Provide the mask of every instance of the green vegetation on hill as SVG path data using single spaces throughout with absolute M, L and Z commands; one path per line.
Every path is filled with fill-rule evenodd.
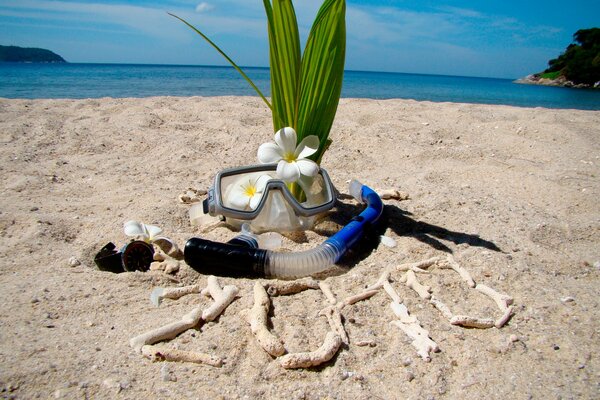
M 37 48 L 25 48 L 14 46 L 4 46 L 0 45 L 0 62 L 61 62 L 59 63 L 66 62 L 62 57 L 49 50 Z
M 566 49 L 559 57 L 548 62 L 549 66 L 540 77 L 544 78 L 555 79 L 561 76 L 576 84 L 594 85 L 595 83 L 600 81 L 600 28 L 592 28 L 579 30 L 573 35 L 574 43 L 570 44 Z M 544 75 L 555 73 L 554 77 L 544 76 Z

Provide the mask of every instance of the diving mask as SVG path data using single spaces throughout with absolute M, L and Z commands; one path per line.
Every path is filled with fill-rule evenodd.
M 316 176 L 312 177 L 303 176 L 295 183 L 303 190 L 305 201 L 300 202 L 293 195 L 285 182 L 276 176 L 277 164 L 266 164 L 253 166 L 227 169 L 220 172 L 216 175 L 213 186 L 208 192 L 208 197 L 203 204 L 203 212 L 212 216 L 221 215 L 226 218 L 227 223 L 239 228 L 243 222 L 249 223 L 254 232 L 267 231 L 288 231 L 305 230 L 311 227 L 318 215 L 332 208 L 335 203 L 335 189 L 326 171 L 321 168 Z

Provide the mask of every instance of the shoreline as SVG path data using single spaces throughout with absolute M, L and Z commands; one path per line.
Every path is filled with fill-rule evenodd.
M 324 280 L 339 300 L 359 293 L 377 281 L 385 268 L 450 254 L 476 281 L 514 298 L 514 315 L 502 329 L 466 329 L 449 323 L 445 316 L 401 282 L 401 276 L 394 272 L 392 286 L 440 348 L 427 363 L 415 351 L 408 336 L 390 322 L 395 319 L 384 291 L 342 310 L 349 341 L 328 364 L 308 370 L 285 370 L 258 345 L 242 313 L 253 306 L 254 279 L 219 277 L 220 285 L 238 285 L 239 295 L 217 320 L 196 327 L 158 346 L 218 355 L 225 360 L 221 368 L 201 364 L 149 361 L 129 347 L 130 338 L 180 318 L 194 308 L 212 303 L 203 296 L 191 295 L 153 307 L 148 298 L 154 288 L 206 284 L 207 278 L 182 263 L 178 271 L 112 274 L 95 270 L 92 256 L 110 240 L 120 246 L 128 241 L 122 230 L 124 221 L 135 220 L 157 225 L 181 247 L 193 235 L 225 243 L 237 234 L 223 225 L 200 229 L 189 224 L 188 206 L 177 199 L 190 188 L 208 189 L 215 174 L 224 168 L 254 164 L 258 145 L 273 139 L 269 109 L 256 97 L 175 97 L 38 100 L 0 100 L 1 176 L 0 225 L 2 265 L 0 271 L 3 335 L 0 345 L 0 382 L 6 394 L 19 397 L 164 398 L 379 398 L 480 397 L 509 398 L 519 393 L 536 398 L 594 398 L 600 366 L 598 337 L 600 268 L 600 135 L 600 112 L 406 100 L 341 99 L 323 163 L 339 192 L 347 193 L 347 182 L 354 177 L 376 190 L 397 189 L 410 195 L 408 200 L 385 200 L 385 215 L 370 241 L 360 243 Z M 328 304 L 319 290 L 309 290 L 296 295 L 273 298 L 270 325 L 290 353 L 319 349 L 329 328 L 319 311 Z M 416 277 L 455 313 L 493 319 L 501 317 L 495 302 L 472 290 L 454 271 L 437 268 Z M 341 199 L 333 214 L 321 221 L 315 230 L 283 239 L 283 251 L 302 251 L 322 243 L 363 208 L 349 199 Z M 379 245 L 379 234 L 395 240 L 396 248 Z
M 578 108 L 564 108 L 544 106 L 529 106 L 510 104 L 497 104 L 487 103 L 465 102 L 442 101 L 430 100 L 423 100 L 404 98 L 372 98 L 350 97 L 341 97 L 340 100 L 351 101 L 362 101 L 385 102 L 394 101 L 439 104 L 449 104 L 496 107 L 512 107 L 521 109 L 538 110 L 536 109 L 549 110 L 567 110 L 595 112 L 600 111 L 600 105 L 598 109 Z M 0 97 L 0 101 L 81 101 L 126 100 L 131 101 L 136 100 L 157 99 L 161 98 L 168 99 L 199 99 L 224 98 L 222 99 L 237 98 L 248 99 L 257 98 L 257 95 L 237 95 L 193 96 L 182 96 L 172 95 L 166 96 L 161 95 L 157 96 L 137 97 L 113 97 L 83 98 L 15 98 Z M 554 85 L 545 85 L 532 83 L 532 85 L 545 86 L 556 86 Z M 529 84 L 527 83 L 518 83 L 515 80 L 514 83 L 521 84 Z

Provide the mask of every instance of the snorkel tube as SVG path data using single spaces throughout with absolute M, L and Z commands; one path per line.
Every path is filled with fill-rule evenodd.
M 199 272 L 206 274 L 237 276 L 262 276 L 289 279 L 307 276 L 323 272 L 340 259 L 344 253 L 356 243 L 363 235 L 366 229 L 378 220 L 383 210 L 383 204 L 379 196 L 373 190 L 354 179 L 350 184 L 350 193 L 357 201 L 367 204 L 367 208 L 354 218 L 343 228 L 314 249 L 293 253 L 276 252 L 257 248 L 257 244 L 255 240 L 247 236 L 242 238 L 238 237 L 227 243 L 220 243 L 198 238 L 192 238 L 185 244 L 184 255 L 186 263 Z

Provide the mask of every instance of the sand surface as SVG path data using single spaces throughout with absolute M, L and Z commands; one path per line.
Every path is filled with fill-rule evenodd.
M 384 268 L 450 253 L 478 281 L 514 298 L 514 317 L 501 329 L 468 329 L 451 325 L 438 310 L 400 282 L 401 273 L 393 274 L 393 286 L 441 349 L 426 363 L 417 354 L 408 337 L 389 321 L 395 320 L 385 291 L 342 310 L 350 342 L 328 363 L 318 368 L 286 370 L 259 347 L 242 313 L 253 305 L 253 279 L 218 278 L 221 284 L 237 284 L 241 294 L 217 320 L 188 331 L 161 346 L 205 352 L 226 359 L 221 368 L 198 364 L 153 362 L 136 353 L 127 343 L 131 337 L 178 319 L 198 305 L 210 305 L 210 299 L 194 294 L 154 307 L 148 299 L 153 287 L 206 283 L 206 277 L 185 266 L 172 276 L 161 272 L 113 274 L 96 270 L 91 257 L 107 242 L 127 243 L 121 225 L 131 219 L 158 225 L 181 246 L 193 235 L 226 242 L 236 234 L 223 225 L 203 233 L 188 222 L 188 206 L 177 199 L 188 188 L 209 188 L 214 174 L 225 167 L 255 164 L 258 145 L 273 138 L 269 111 L 258 99 L 235 97 L 211 98 L 154 98 L 138 99 L 50 100 L 0 100 L 1 181 L 0 234 L 0 396 L 8 398 L 158 398 L 417 399 L 462 398 L 561 399 L 600 398 L 600 112 L 408 101 L 342 100 L 331 135 L 334 142 L 322 161 L 342 194 L 353 177 L 377 190 L 395 188 L 411 195 L 409 200 L 388 200 L 379 233 L 395 239 L 398 247 L 388 248 L 372 240 L 351 252 L 326 280 L 339 300 L 358 293 L 377 280 Z M 311 290 L 296 295 L 273 298 L 271 327 L 290 353 L 318 349 L 328 329 L 327 320 L 317 314 L 327 304 L 321 291 Z M 470 288 L 452 271 L 436 269 L 417 277 L 456 313 L 495 318 L 501 314 L 493 301 Z M 284 251 L 315 247 L 361 209 L 345 197 L 336 211 L 313 230 L 283 242 Z M 77 257 L 83 264 L 72 268 L 69 258 Z

